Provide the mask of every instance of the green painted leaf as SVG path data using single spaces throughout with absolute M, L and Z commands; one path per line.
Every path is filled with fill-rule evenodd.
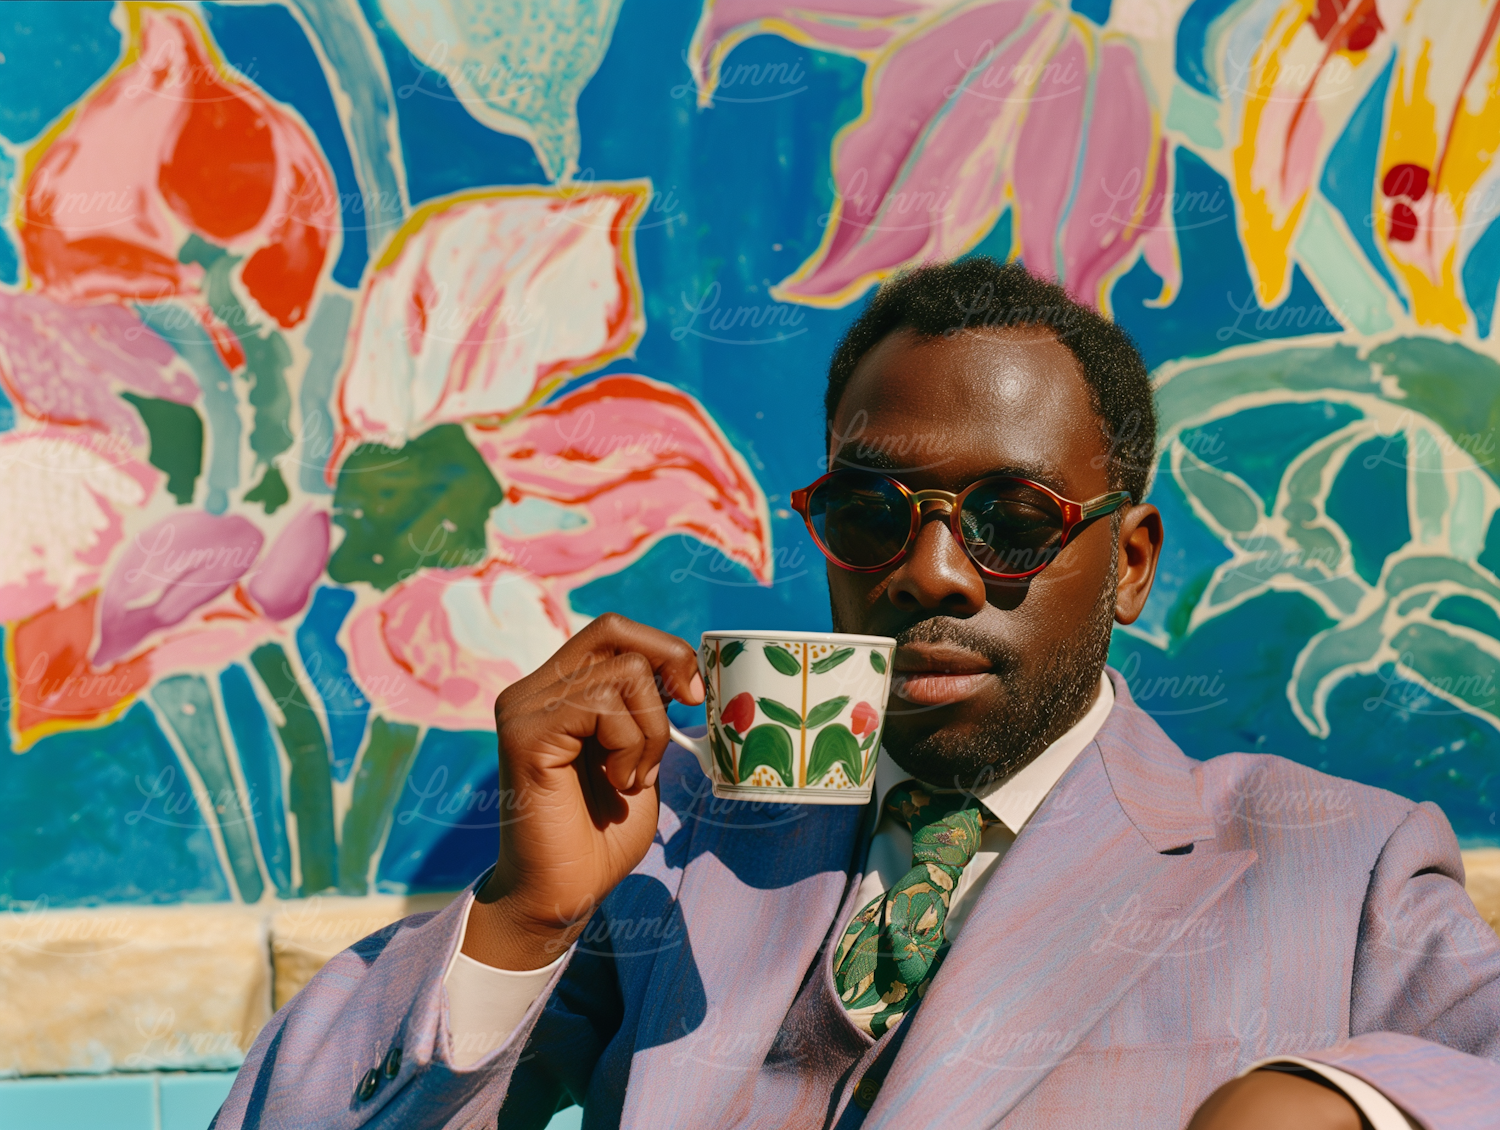
M 735 777 L 732 754 L 717 729 L 713 729 L 711 733 L 711 746 L 718 766 L 726 781 L 734 781 Z
M 354 782 L 352 804 L 343 819 L 339 855 L 339 889 L 343 894 L 363 895 L 368 893 L 368 865 L 391 823 L 394 809 L 416 752 L 419 734 L 418 726 L 390 723 L 377 716 L 372 720 L 368 737 Z
M 505 495 L 479 453 L 467 439 L 461 425 L 447 424 L 431 428 L 396 451 L 382 445 L 362 445 L 353 451 L 341 466 L 334 498 L 334 520 L 347 534 L 328 564 L 329 576 L 342 583 L 365 581 L 383 591 L 425 567 L 452 569 L 480 564 L 487 553 L 486 523 L 491 511 L 502 502 Z
M 233 269 L 242 259 L 194 234 L 185 241 L 178 255 L 180 262 L 200 264 L 204 268 L 207 298 L 212 309 L 223 325 L 236 335 L 245 362 L 238 375 L 250 383 L 248 397 L 254 420 L 249 445 L 263 465 L 290 448 L 295 432 L 291 425 L 292 398 L 284 375 L 293 363 L 292 351 L 279 331 L 259 327 L 239 302 L 232 283 Z
M 860 744 L 859 748 L 862 753 L 868 751 L 874 743 L 878 737 L 880 731 L 876 730 L 867 735 Z
M 236 790 L 227 753 L 221 735 L 222 721 L 207 682 L 200 674 L 178 674 L 161 681 L 151 693 L 160 716 L 171 726 L 200 776 L 215 813 L 207 818 L 217 821 L 241 900 L 251 904 L 260 898 L 264 884 L 255 858 L 250 820 Z
M 288 807 L 296 819 L 302 881 L 301 894 L 306 897 L 336 886 L 338 871 L 338 851 L 334 834 L 334 815 L 329 755 L 322 728 L 282 647 L 274 642 L 261 645 L 251 653 L 251 661 L 270 696 L 278 706 L 283 719 L 277 728 L 290 765 Z
M 887 667 L 887 661 L 882 653 L 873 649 L 869 654 L 870 662 L 873 669 L 880 674 L 885 674 Z
M 822 674 L 835 668 L 847 660 L 854 652 L 854 648 L 839 648 L 829 655 L 811 664 L 809 670 L 817 674 Z
M 741 743 L 745 740 L 743 736 L 739 734 L 733 726 L 726 723 L 723 727 L 724 735 L 732 742 L 737 744 Z
M 764 713 L 773 720 L 799 730 L 803 725 L 803 719 L 798 712 L 772 699 L 764 698 L 758 698 L 757 702 Z
M 704 653 L 705 666 L 710 670 L 714 669 L 718 661 L 717 653 L 711 649 L 706 649 Z
M 808 781 L 810 785 L 822 780 L 837 764 L 843 764 L 850 781 L 859 782 L 861 774 L 861 759 L 858 741 L 847 727 L 836 723 L 827 726 L 819 732 L 814 742 L 808 766 Z
M 167 488 L 180 505 L 192 503 L 196 480 L 202 471 L 204 444 L 203 421 L 194 407 L 160 399 L 149 398 L 125 392 L 121 397 L 135 407 L 147 429 L 150 442 L 149 462 L 168 475 Z
M 801 667 L 799 660 L 784 648 L 774 645 L 766 645 L 763 649 L 767 659 L 778 672 L 785 675 L 794 675 L 800 673 Z
M 260 502 L 268 515 L 272 514 L 289 500 L 289 492 L 277 467 L 273 464 L 267 467 L 261 482 L 244 495 L 244 502 Z
M 723 647 L 720 652 L 720 661 L 723 667 L 728 667 L 745 648 L 744 642 L 736 640 L 731 642 Z
M 794 780 L 792 766 L 793 749 L 790 736 L 782 726 L 772 723 L 757 726 L 751 729 L 741 751 L 739 769 L 739 782 L 749 780 L 755 769 L 763 765 L 768 766 L 778 774 L 784 784 L 790 785 Z
M 1414 672 L 1438 691 L 1462 702 L 1477 714 L 1493 725 L 1500 714 L 1496 688 L 1500 686 L 1500 659 L 1466 638 L 1451 634 L 1439 625 L 1416 622 L 1407 625 L 1393 636 L 1390 645 L 1400 657 L 1401 664 Z
M 847 704 L 850 696 L 839 696 L 817 704 L 808 711 L 806 722 L 807 729 L 811 729 L 821 725 L 838 715 Z
M 1208 516 L 1230 535 L 1246 535 L 1256 528 L 1262 514 L 1259 497 L 1237 476 L 1220 470 L 1200 460 L 1190 452 L 1185 452 L 1177 480 L 1190 499 L 1196 499 Z

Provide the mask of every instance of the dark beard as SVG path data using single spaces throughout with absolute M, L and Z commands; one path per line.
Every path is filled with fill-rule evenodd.
M 1005 686 L 1005 705 L 975 726 L 958 733 L 938 729 L 902 745 L 888 729 L 884 747 L 902 768 L 929 784 L 975 790 L 1005 779 L 1029 763 L 1078 721 L 1093 703 L 1108 653 L 1117 592 L 1117 577 L 1111 569 L 1082 630 L 1059 637 L 1050 653 L 1030 671 L 1023 668 L 1012 655 L 996 655 L 993 643 L 971 631 L 965 620 L 939 616 L 920 621 L 896 635 L 899 644 L 946 641 L 957 643 L 989 658 Z

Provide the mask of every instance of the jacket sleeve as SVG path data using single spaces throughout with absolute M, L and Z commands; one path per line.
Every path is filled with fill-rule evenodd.
M 1500 1109 L 1500 939 L 1479 915 L 1463 888 L 1463 866 L 1458 844 L 1445 817 L 1435 804 L 1416 805 L 1391 835 L 1373 869 L 1365 903 L 1352 976 L 1350 1041 L 1306 1056 L 1365 1079 L 1428 1130 L 1466 1130 L 1497 1125 Z
M 554 1005 L 543 1029 L 561 1037 L 577 1026 L 608 1028 L 610 1015 L 592 1018 L 573 1014 L 572 1008 L 588 1009 L 597 992 L 566 992 L 568 1006 L 551 1001 L 577 957 L 571 950 L 506 1042 L 464 1069 L 454 1066 L 444 974 L 457 948 L 473 886 L 440 913 L 411 916 L 365 938 L 331 960 L 261 1031 L 213 1125 L 216 1130 L 294 1127 L 494 1127 L 509 1088 L 517 1092 L 506 1128 L 543 1127 L 566 1092 L 586 1081 L 592 1067 L 587 1047 L 565 1047 L 559 1039 L 531 1039 L 545 1010 Z M 579 971 L 597 979 L 602 973 L 585 960 Z M 600 999 L 603 1013 L 610 1013 L 610 993 Z

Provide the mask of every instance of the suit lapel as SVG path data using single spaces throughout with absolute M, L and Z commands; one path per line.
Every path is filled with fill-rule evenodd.
M 869 1127 L 995 1125 L 1075 1047 L 1138 979 L 1164 955 L 1210 949 L 1221 934 L 1212 917 L 1213 906 L 1255 859 L 1255 853 L 1215 851 L 1213 826 L 1200 806 L 1192 764 L 1131 701 L 1122 680 L 1112 671 L 1118 701 L 1095 742 L 1081 754 L 1025 827 L 988 884 L 928 994 L 868 1116 Z

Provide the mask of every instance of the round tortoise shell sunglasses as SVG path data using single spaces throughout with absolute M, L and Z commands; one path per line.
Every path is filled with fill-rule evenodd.
M 1031 577 L 1051 563 L 1083 524 L 1114 511 L 1132 500 L 1129 491 L 1113 491 L 1084 502 L 1069 500 L 1037 482 L 1013 476 L 988 476 L 955 493 L 939 490 L 913 491 L 895 479 L 876 471 L 846 468 L 834 470 L 792 494 L 792 507 L 801 515 L 820 550 L 833 563 L 852 572 L 874 572 L 893 567 L 905 557 L 929 514 L 945 512 L 954 538 L 985 577 L 1009 580 Z

